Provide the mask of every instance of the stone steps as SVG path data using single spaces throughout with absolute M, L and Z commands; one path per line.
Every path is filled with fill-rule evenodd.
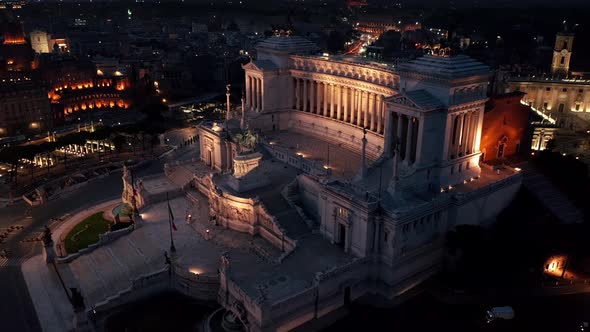
M 584 219 L 583 213 L 575 206 L 571 202 L 549 179 L 528 163 L 517 165 L 524 170 L 523 186 L 535 197 L 557 218 L 563 223 L 569 224 L 572 223 L 582 223 Z

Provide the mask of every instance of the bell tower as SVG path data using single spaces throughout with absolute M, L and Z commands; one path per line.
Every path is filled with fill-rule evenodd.
M 557 33 L 552 62 L 551 69 L 552 74 L 558 74 L 567 75 L 569 71 L 570 63 L 572 52 L 572 47 L 574 36 L 573 32 L 568 32 L 564 21 L 564 31 Z

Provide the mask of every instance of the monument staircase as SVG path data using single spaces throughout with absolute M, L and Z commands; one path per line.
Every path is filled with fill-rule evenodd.
M 584 223 L 584 214 L 545 176 L 537 169 L 527 162 L 517 165 L 524 170 L 523 186 L 536 198 L 561 222 L 565 224 L 580 223 Z
M 286 231 L 286 235 L 295 240 L 311 232 L 311 231 L 307 224 L 299 214 L 295 208 L 291 206 L 281 194 L 273 191 L 260 197 L 266 208 L 276 219 L 282 228 Z

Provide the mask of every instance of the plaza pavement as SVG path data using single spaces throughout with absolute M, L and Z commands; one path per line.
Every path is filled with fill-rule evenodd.
M 336 144 L 330 144 L 323 140 L 307 135 L 289 131 L 276 132 L 269 133 L 267 140 L 273 143 L 274 146 L 286 148 L 292 151 L 293 154 L 298 153 L 302 153 L 304 158 L 312 160 L 322 161 L 325 164 L 329 163 L 333 176 L 341 177 L 347 179 L 351 179 L 359 172 L 361 163 L 361 154 L 344 148 Z

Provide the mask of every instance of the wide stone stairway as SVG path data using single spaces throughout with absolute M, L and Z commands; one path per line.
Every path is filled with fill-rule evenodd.
M 581 223 L 584 221 L 584 215 L 554 184 L 550 182 L 550 180 L 534 167 L 528 163 L 523 163 L 518 165 L 524 171 L 523 184 L 526 189 L 535 197 L 557 218 L 564 224 Z

